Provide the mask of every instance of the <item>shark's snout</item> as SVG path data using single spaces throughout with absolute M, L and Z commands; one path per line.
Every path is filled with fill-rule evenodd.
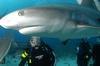
M 14 28 L 12 29 L 14 29 L 18 27 L 18 24 L 17 23 L 4 20 L 2 20 L 1 19 L 0 24 L 3 28 L 10 29 Z

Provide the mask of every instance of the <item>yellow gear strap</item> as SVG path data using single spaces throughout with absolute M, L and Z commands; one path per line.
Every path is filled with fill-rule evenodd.
M 20 55 L 24 58 L 26 58 L 26 56 L 24 54 Z
M 29 59 L 29 63 L 32 63 L 31 59 Z
M 25 57 L 29 54 L 28 53 L 27 54 L 25 50 L 24 54 L 23 52 L 21 56 L 24 58 L 27 58 Z
M 27 56 L 28 54 L 25 50 L 24 54 Z

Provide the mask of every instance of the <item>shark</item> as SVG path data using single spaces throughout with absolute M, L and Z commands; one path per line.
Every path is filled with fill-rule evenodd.
M 11 29 L 19 31 L 21 34 L 26 35 L 38 36 L 43 37 L 43 36 L 45 37 L 49 37 L 58 38 L 63 41 L 67 39 L 80 38 L 87 38 L 97 36 L 99 36 L 100 34 L 99 28 L 100 29 L 99 25 L 99 21 L 97 20 L 100 16 L 100 12 L 99 11 L 84 7 L 80 6 L 73 6 L 69 5 L 65 7 L 66 6 L 59 6 L 55 5 L 57 6 L 46 6 L 34 7 L 30 7 L 22 9 L 12 12 L 8 14 L 2 18 L 1 17 L 0 24 L 0 25 L 6 29 Z

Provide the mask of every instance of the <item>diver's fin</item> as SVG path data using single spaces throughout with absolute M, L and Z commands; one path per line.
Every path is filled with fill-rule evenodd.
M 83 6 L 86 7 L 87 7 L 97 10 L 96 4 L 95 4 L 94 0 L 77 0 L 78 4 Z

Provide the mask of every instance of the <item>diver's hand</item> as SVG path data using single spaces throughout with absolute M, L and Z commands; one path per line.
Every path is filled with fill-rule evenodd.
M 40 60 L 41 59 L 42 59 L 44 55 L 38 55 L 40 56 L 36 56 L 35 58 Z

